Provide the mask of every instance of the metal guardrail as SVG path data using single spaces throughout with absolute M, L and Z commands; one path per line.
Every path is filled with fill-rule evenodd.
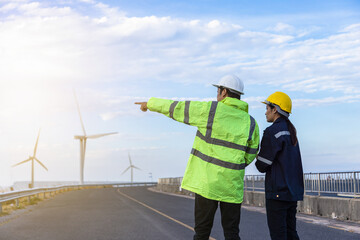
M 158 183 L 156 182 L 137 182 L 135 183 L 118 183 L 98 184 L 94 184 L 72 185 L 64 185 L 55 187 L 45 188 L 36 188 L 24 190 L 7 192 L 5 193 L 0 193 L 0 213 L 2 213 L 2 205 L 7 202 L 16 200 L 15 201 L 17 206 L 19 206 L 19 199 L 28 197 L 28 201 L 30 202 L 30 197 L 41 194 L 44 194 L 44 198 L 46 193 L 50 193 L 50 196 L 58 191 L 61 192 L 65 190 L 73 189 L 74 190 L 89 187 L 118 187 L 141 186 L 150 186 L 155 185 Z
M 355 171 L 351 172 L 335 172 L 313 173 L 304 173 L 304 179 L 305 195 L 319 195 L 337 196 L 356 197 L 360 197 L 360 171 Z M 248 191 L 265 191 L 265 175 L 245 175 L 244 180 L 244 189 Z M 175 178 L 162 178 L 158 179 L 158 184 L 169 185 L 181 185 L 182 177 L 177 177 Z
M 305 195 L 333 195 L 353 197 L 360 197 L 360 171 L 356 171 L 352 172 L 335 172 L 313 173 L 304 173 L 304 179 Z M 244 178 L 244 186 L 246 190 L 255 191 L 265 191 L 265 175 L 246 175 Z
M 331 173 L 332 172 L 325 173 L 310 173 L 304 174 L 304 184 L 306 191 L 313 193 L 317 193 L 319 196 L 322 193 L 336 193 L 340 195 L 353 195 L 355 196 L 360 194 L 360 171 L 352 172 L 341 172 Z
M 265 175 L 245 175 L 244 180 L 244 188 L 245 190 L 256 191 L 264 191 L 265 189 Z
M 183 177 L 176 177 L 172 178 L 159 178 L 158 180 L 158 184 L 174 185 L 181 185 L 181 184 Z

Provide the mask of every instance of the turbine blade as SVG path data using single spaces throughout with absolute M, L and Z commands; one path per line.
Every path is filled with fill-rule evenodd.
M 141 169 L 135 166 L 131 166 L 136 169 L 141 170 Z
M 29 158 L 25 160 L 16 164 L 12 165 L 12 167 L 14 167 L 27 162 L 32 160 L 32 158 Z
M 128 168 L 124 170 L 121 174 L 122 175 L 128 170 L 129 170 L 131 166 L 128 167 Z
M 112 132 L 110 133 L 99 134 L 91 135 L 87 136 L 87 138 L 93 139 L 98 138 L 109 135 L 116 134 L 119 132 Z
M 36 142 L 34 149 L 34 152 L 33 157 L 37 156 L 36 155 L 36 154 L 38 143 L 40 132 L 41 129 L 39 129 L 39 130 Z
M 85 128 L 83 122 L 81 114 L 79 105 L 75 91 L 74 89 L 74 95 L 77 106 L 78 111 L 79 115 L 82 128 L 84 135 L 85 137 L 86 135 Z
M 48 171 L 48 170 L 43 163 L 42 163 L 36 158 L 34 159 L 44 168 Z

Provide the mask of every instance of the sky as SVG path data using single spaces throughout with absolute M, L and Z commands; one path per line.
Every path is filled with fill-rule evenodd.
M 0 186 L 9 186 L 16 181 L 30 181 L 31 163 L 11 167 L 32 155 L 39 128 L 40 132 L 37 158 L 48 168 L 48 172 L 37 164 L 35 168 L 35 181 L 78 181 L 80 148 L 74 136 L 83 134 L 74 97 L 75 90 L 87 134 L 119 132 L 115 135 L 88 140 L 85 161 L 85 181 L 130 181 L 130 172 L 122 173 L 129 165 L 128 153 L 138 170 L 134 170 L 134 181 L 155 181 L 159 178 L 183 176 L 196 131 L 195 127 L 176 122 L 158 113 L 140 111 L 134 101 L 147 101 L 151 96 L 179 100 L 216 101 L 216 89 L 211 85 L 227 74 L 235 74 L 243 80 L 245 87 L 243 100 L 249 103 L 249 112 L 257 121 L 261 132 L 270 125 L 265 118 L 265 106 L 260 102 L 277 90 L 288 94 L 294 103 L 290 119 L 297 128 L 303 163 L 304 172 L 360 171 L 360 137 L 360 2 L 343 0 L 315 1 L 224 1 L 204 0 L 197 1 L 123 0 L 118 1 L 72 0 L 46 1 L 0 0 Z M 246 174 L 259 174 L 253 163 L 246 170 Z

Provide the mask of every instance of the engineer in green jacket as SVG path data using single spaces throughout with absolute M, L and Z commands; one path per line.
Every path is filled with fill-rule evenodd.
M 248 104 L 240 99 L 244 88 L 243 82 L 236 75 L 227 75 L 220 80 L 218 84 L 213 84 L 218 88 L 217 95 L 217 101 L 204 102 L 200 101 L 177 101 L 155 98 L 151 98 L 146 102 L 136 102 L 142 111 L 155 111 L 180 122 L 197 127 L 197 132 L 185 172 L 181 187 L 195 193 L 195 231 L 194 240 L 209 239 L 216 210 L 220 204 L 222 226 L 226 240 L 239 240 L 239 229 L 241 206 L 243 200 L 245 167 L 254 160 L 258 151 L 259 141 L 259 130 L 255 119 L 248 114 Z

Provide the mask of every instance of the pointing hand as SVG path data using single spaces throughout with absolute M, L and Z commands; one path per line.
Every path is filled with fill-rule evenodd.
M 147 107 L 147 102 L 135 102 L 135 104 L 140 105 L 140 109 L 144 112 L 146 112 L 148 108 Z

